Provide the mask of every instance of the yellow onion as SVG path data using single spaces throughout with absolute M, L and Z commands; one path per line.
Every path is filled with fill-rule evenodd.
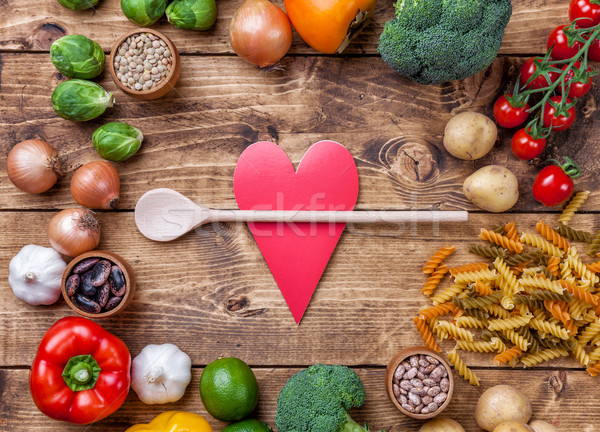
M 31 139 L 19 143 L 14 146 L 9 153 L 6 162 L 7 170 L 7 174 L 12 183 L 19 189 L 25 192 L 35 194 L 44 192 L 51 188 L 62 174 L 60 165 L 57 155 L 57 150 L 45 142 L 37 139 Z
M 73 198 L 81 205 L 89 208 L 98 209 L 115 209 L 119 201 L 120 179 L 117 170 L 109 163 L 105 161 L 94 161 L 86 164 L 77 169 L 72 178 L 70 187 Z
M 91 210 L 79 209 L 66 209 L 61 211 L 52 218 L 48 224 L 47 233 L 51 246 L 57 251 L 62 254 L 70 257 L 74 257 L 82 253 L 93 249 L 99 244 L 100 238 L 100 226 L 98 221 Z
M 229 37 L 231 45 L 236 54 L 246 61 L 261 68 L 272 66 L 280 60 L 288 51 L 292 42 L 292 28 L 288 17 L 282 9 L 267 0 L 246 0 L 235 13 L 232 18 L 229 29 Z

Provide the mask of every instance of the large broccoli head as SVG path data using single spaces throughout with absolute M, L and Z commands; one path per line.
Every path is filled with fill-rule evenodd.
M 501 44 L 505 28 L 512 14 L 511 0 L 398 0 L 395 6 L 395 18 L 387 22 L 380 37 L 378 50 L 384 61 L 399 73 L 421 84 L 435 84 L 469 77 L 481 71 L 491 64 L 496 57 Z
M 352 420 L 347 412 L 352 408 L 361 406 L 365 401 L 366 395 L 364 387 L 358 375 L 352 370 L 344 366 L 318 364 L 301 371 L 292 376 L 281 391 L 277 402 L 276 425 L 279 432 L 362 432 L 367 431 Z

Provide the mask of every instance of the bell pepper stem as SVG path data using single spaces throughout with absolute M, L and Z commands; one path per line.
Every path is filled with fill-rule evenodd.
M 62 376 L 67 386 L 74 392 L 86 390 L 93 388 L 99 376 L 101 370 L 95 359 L 90 355 L 78 355 L 80 356 L 71 357 L 64 368 Z

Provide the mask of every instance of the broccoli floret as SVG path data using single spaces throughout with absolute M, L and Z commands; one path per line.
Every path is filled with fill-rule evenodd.
M 317 364 L 312 366 L 293 375 L 280 392 L 277 403 L 276 425 L 279 432 L 364 432 L 369 430 L 360 426 L 349 416 L 348 412 L 351 408 L 360 406 L 365 402 L 366 396 L 365 389 L 358 375 L 346 366 Z
M 421 84 L 437 84 L 443 82 L 467 78 L 481 71 L 490 65 L 496 57 L 501 44 L 505 28 L 512 14 L 511 0 L 398 0 L 395 4 L 395 18 L 387 22 L 380 37 L 378 50 L 384 61 L 399 73 Z

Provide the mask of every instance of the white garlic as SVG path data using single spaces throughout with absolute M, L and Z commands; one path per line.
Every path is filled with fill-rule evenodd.
M 49 305 L 56 302 L 61 294 L 62 277 L 67 265 L 60 254 L 52 248 L 30 244 L 23 247 L 19 253 L 9 263 L 9 283 L 15 296 L 26 303 L 33 305 Z
M 160 345 L 147 345 L 132 362 L 131 386 L 143 403 L 150 404 L 162 404 L 179 400 L 184 394 L 186 388 L 191 380 L 191 360 L 189 356 L 173 344 L 164 344 Z

